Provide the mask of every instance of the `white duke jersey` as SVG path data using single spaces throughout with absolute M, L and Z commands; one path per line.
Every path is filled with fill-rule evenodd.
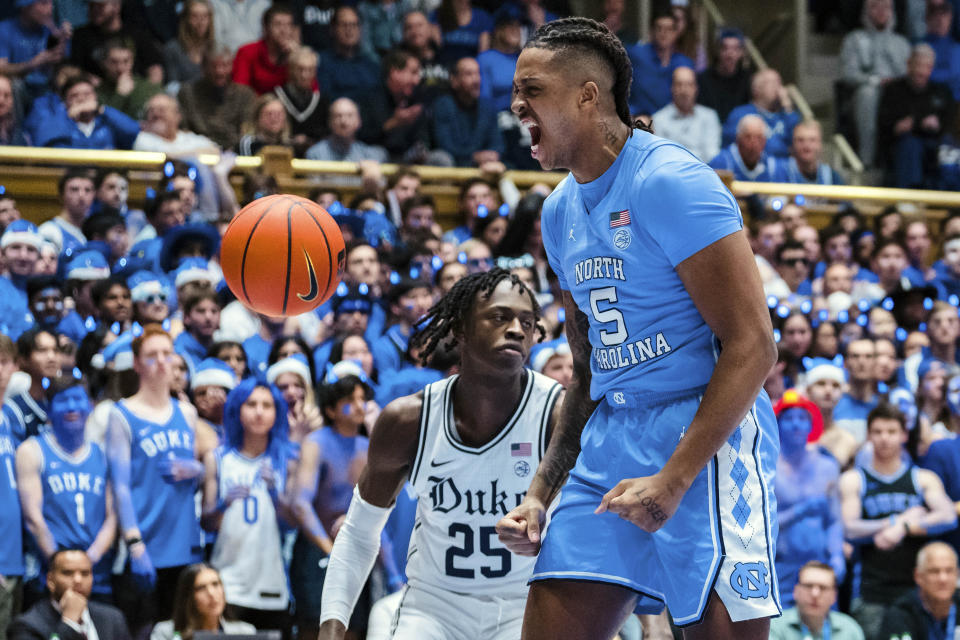
M 251 459 L 232 449 L 222 447 L 216 450 L 219 498 L 224 498 L 231 488 L 238 485 L 250 487 L 249 495 L 230 504 L 224 513 L 211 558 L 211 564 L 220 571 L 227 602 L 234 605 L 265 610 L 282 610 L 288 607 L 289 595 L 282 553 L 282 543 L 277 515 L 266 484 L 261 477 L 261 467 L 269 462 L 269 456 L 263 455 Z M 283 473 L 276 473 L 278 494 L 282 496 L 284 489 Z
M 635 129 L 612 165 L 596 180 L 581 185 L 569 174 L 545 201 L 542 213 L 542 236 L 547 256 L 562 288 L 570 292 L 580 309 L 588 317 L 592 375 L 591 396 L 598 401 L 603 395 L 622 406 L 624 394 L 648 394 L 656 398 L 705 386 L 713 372 L 716 357 L 714 335 L 698 311 L 675 270 L 676 266 L 703 248 L 743 228 L 737 203 L 714 172 L 681 146 Z
M 457 432 L 453 412 L 453 392 L 470 394 L 470 389 L 458 389 L 456 374 L 425 387 L 420 426 L 420 440 L 410 479 L 418 497 L 417 514 L 409 546 L 406 572 L 411 586 L 428 585 L 459 593 L 526 598 L 527 586 L 536 558 L 514 555 L 500 543 L 495 528 L 498 521 L 522 500 L 547 446 L 549 417 L 562 389 L 555 380 L 527 369 L 525 388 L 517 409 L 505 427 L 487 443 L 477 448 L 464 445 Z

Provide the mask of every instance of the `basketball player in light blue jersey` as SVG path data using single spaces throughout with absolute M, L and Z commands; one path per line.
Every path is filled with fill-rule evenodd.
M 545 169 L 567 168 L 571 172 L 544 203 L 541 232 L 548 259 L 562 286 L 568 338 L 576 363 L 559 424 L 523 502 L 498 524 L 501 538 L 514 552 L 538 556 L 529 594 L 522 638 L 610 639 L 632 611 L 653 612 L 666 605 L 687 638 L 748 640 L 768 637 L 769 617 L 780 614 L 774 566 L 776 507 L 772 489 L 778 446 L 777 422 L 761 386 L 777 355 L 760 280 L 735 200 L 712 171 L 682 147 L 634 126 L 628 107 L 631 68 L 621 43 L 604 25 L 585 18 L 569 18 L 545 24 L 525 46 L 516 68 L 512 108 L 532 136 L 531 151 Z M 546 507 L 561 488 L 563 492 L 542 546 L 540 538 Z
M 92 408 L 91 400 L 78 378 L 64 377 L 51 382 L 47 392 L 50 402 L 51 431 L 26 439 L 17 450 L 17 472 L 20 500 L 26 525 L 40 553 L 44 572 L 48 561 L 58 549 L 69 548 L 85 550 L 94 568 L 93 593 L 109 598 L 111 592 L 110 575 L 112 556 L 111 550 L 116 536 L 116 518 L 109 483 L 106 456 L 97 444 L 84 442 L 85 425 Z
M 136 588 L 117 590 L 117 603 L 127 616 L 131 631 L 171 616 L 172 598 L 179 573 L 188 565 L 201 560 L 201 538 L 194 497 L 198 477 L 203 474 L 203 465 L 195 459 L 195 410 L 190 404 L 172 399 L 170 387 L 173 376 L 173 346 L 171 338 L 158 324 L 147 324 L 132 342 L 134 369 L 140 378 L 139 390 L 132 396 L 121 400 L 111 409 L 107 432 L 107 452 L 121 532 L 129 554 L 130 573 Z

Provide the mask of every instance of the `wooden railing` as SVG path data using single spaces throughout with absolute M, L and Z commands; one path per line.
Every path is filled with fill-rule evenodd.
M 83 151 L 63 149 L 0 146 L 0 181 L 15 198 L 23 216 L 38 223 L 55 215 L 59 209 L 56 183 L 67 166 L 115 167 L 125 169 L 130 179 L 130 203 L 132 207 L 142 206 L 147 187 L 157 187 L 166 158 L 165 154 L 125 151 Z M 854 202 L 866 216 L 878 213 L 885 205 L 908 203 L 930 220 L 941 219 L 949 208 L 960 208 L 960 192 L 895 189 L 859 186 L 830 186 L 734 181 L 731 175 L 720 172 L 726 184 L 740 200 L 752 195 L 792 198 L 803 196 L 812 222 L 819 227 L 825 225 L 842 202 Z M 258 171 L 275 176 L 282 192 L 305 195 L 315 186 L 327 184 L 347 176 L 360 176 L 354 163 L 312 161 L 292 158 L 288 148 L 267 146 L 259 156 L 237 157 L 230 179 L 238 194 L 245 173 Z M 422 190 L 436 197 L 441 225 L 448 228 L 456 225 L 457 198 L 462 181 L 483 175 L 478 169 L 417 166 L 423 182 Z M 522 191 L 539 182 L 554 187 L 566 174 L 559 172 L 525 171 L 508 171 L 505 175 Z M 357 192 L 357 187 L 337 185 L 347 199 Z M 205 155 L 198 158 L 203 164 L 216 164 L 219 156 Z M 383 173 L 388 176 L 398 169 L 399 165 L 383 164 Z
M 167 159 L 164 153 L 125 151 L 92 151 L 30 147 L 0 146 L 0 182 L 14 197 L 23 216 L 38 223 L 53 216 L 59 211 L 56 183 L 67 166 L 112 167 L 126 170 L 130 181 L 130 207 L 142 208 L 148 188 L 155 188 L 161 179 L 163 166 Z M 359 189 L 358 185 L 342 184 L 344 176 L 360 176 L 356 163 L 311 161 L 293 158 L 290 150 L 284 147 L 265 147 L 259 156 L 238 156 L 230 178 L 238 197 L 245 173 L 260 172 L 276 177 L 281 192 L 305 195 L 317 185 L 335 185 L 348 201 Z M 433 196 L 437 200 L 439 221 L 446 227 L 455 226 L 459 185 L 473 177 L 485 177 L 494 180 L 505 176 L 522 190 L 541 182 L 554 187 L 563 177 L 563 172 L 509 171 L 502 176 L 484 176 L 479 169 L 417 166 L 423 182 L 422 191 Z M 219 155 L 205 154 L 197 158 L 202 164 L 215 165 L 219 160 Z M 380 167 L 385 177 L 393 174 L 400 165 L 384 164 Z

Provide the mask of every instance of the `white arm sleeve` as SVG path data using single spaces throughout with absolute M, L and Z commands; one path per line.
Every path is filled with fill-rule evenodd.
M 355 486 L 352 500 L 344 521 L 337 535 L 329 561 L 323 585 L 320 624 L 333 618 L 348 627 L 351 614 L 378 555 L 380 544 L 380 535 L 393 508 L 380 508 L 365 502 Z

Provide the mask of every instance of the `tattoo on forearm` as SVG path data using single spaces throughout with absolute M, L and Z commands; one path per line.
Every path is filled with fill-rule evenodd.
M 586 397 L 577 397 L 569 392 L 564 401 L 560 423 L 557 431 L 551 439 L 550 447 L 541 464 L 540 473 L 543 482 L 549 489 L 551 497 L 556 495 L 565 481 L 568 473 L 575 463 L 580 451 L 580 439 L 583 428 L 597 404 Z
M 549 490 L 551 499 L 558 492 L 565 481 L 568 473 L 575 463 L 580 451 L 580 437 L 585 424 L 598 404 L 589 397 L 590 375 L 589 366 L 591 350 L 588 338 L 589 321 L 585 314 L 579 311 L 568 318 L 567 336 L 574 359 L 574 377 L 568 388 L 561 411 L 560 420 L 538 472 L 543 482 Z

